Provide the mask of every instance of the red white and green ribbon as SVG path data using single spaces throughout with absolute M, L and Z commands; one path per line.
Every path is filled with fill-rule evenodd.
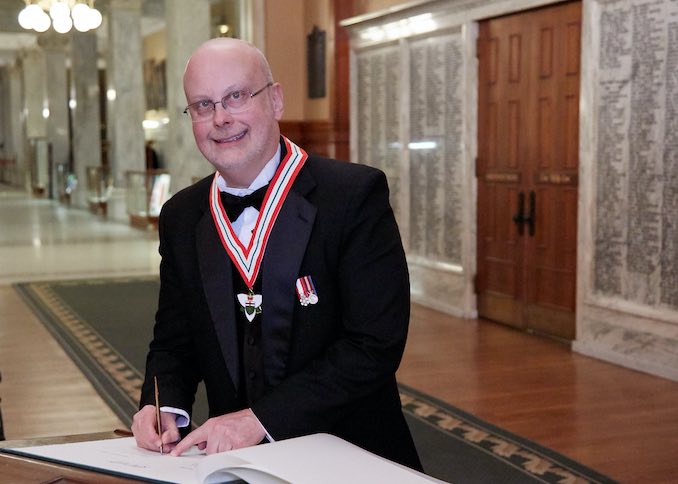
M 262 203 L 251 239 L 247 247 L 243 246 L 233 229 L 221 201 L 217 182 L 220 174 L 216 171 L 210 190 L 210 208 L 215 225 L 223 246 L 236 267 L 247 286 L 251 292 L 257 278 L 270 234 L 283 204 L 292 185 L 308 156 L 306 152 L 288 139 L 283 137 L 287 152 L 285 158 L 280 163 L 270 183 Z

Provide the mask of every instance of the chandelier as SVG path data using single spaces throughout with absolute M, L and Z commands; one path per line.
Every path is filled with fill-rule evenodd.
M 45 32 L 52 26 L 57 33 L 68 33 L 73 27 L 80 32 L 97 29 L 102 24 L 102 15 L 93 5 L 95 0 L 26 0 L 26 7 L 18 14 L 18 21 L 22 28 L 39 32 Z

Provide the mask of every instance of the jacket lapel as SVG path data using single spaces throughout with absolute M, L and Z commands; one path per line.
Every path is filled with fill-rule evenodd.
M 267 342 L 264 346 L 264 369 L 269 385 L 275 386 L 284 378 L 287 359 L 289 354 L 293 313 L 296 299 L 295 292 L 295 285 L 310 236 L 316 213 L 316 207 L 306 200 L 305 196 L 314 188 L 315 182 L 307 169 L 302 168 L 286 198 L 271 233 L 266 249 L 261 271 L 263 300 L 262 338 Z
M 235 317 L 234 294 L 231 265 L 229 258 L 223 247 L 216 231 L 210 210 L 208 208 L 204 213 L 196 228 L 196 243 L 201 277 L 206 298 L 224 360 L 227 366 L 233 385 L 237 390 L 239 383 L 239 360 L 236 321 Z

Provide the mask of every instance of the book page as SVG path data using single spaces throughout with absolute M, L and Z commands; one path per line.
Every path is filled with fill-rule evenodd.
M 191 455 L 185 455 L 181 457 L 173 457 L 169 455 L 138 448 L 134 438 L 125 438 L 30 447 L 21 448 L 12 450 L 23 455 L 40 457 L 59 462 L 103 470 L 110 473 L 156 480 L 171 483 L 199 483 L 197 469 L 199 462 L 206 458 L 204 454 L 195 452 Z M 236 459 L 236 465 L 242 463 L 241 459 Z
M 247 463 L 240 465 L 234 464 L 226 466 L 224 462 L 234 458 L 224 459 L 222 457 L 229 457 L 227 453 L 212 455 L 204 459 L 198 466 L 198 471 L 199 481 L 205 484 L 218 484 L 235 480 L 241 479 L 250 484 L 291 484 L 291 483 L 276 476 L 264 468 Z
M 386 482 L 390 484 L 405 483 L 409 484 L 442 482 L 377 456 L 339 438 L 326 434 L 315 434 L 207 456 L 195 448 L 178 458 L 138 448 L 134 438 L 125 438 L 9 449 L 20 455 L 40 457 L 61 463 L 75 465 L 114 474 L 171 483 L 195 484 L 222 482 L 233 482 L 242 479 L 251 484 L 333 484 Z
M 410 484 L 443 482 L 375 455 L 337 437 L 327 434 L 315 434 L 236 450 L 221 454 L 214 454 L 205 459 L 216 463 L 220 459 L 234 456 L 250 462 L 259 469 L 265 469 L 282 479 L 295 484 L 362 484 L 384 483 L 395 484 Z M 254 475 L 250 477 L 243 477 L 248 483 L 259 484 L 259 475 Z

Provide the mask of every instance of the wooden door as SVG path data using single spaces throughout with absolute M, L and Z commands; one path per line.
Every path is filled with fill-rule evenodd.
M 479 29 L 478 52 L 479 61 L 478 188 L 477 284 L 479 316 L 570 340 L 575 336 L 575 309 L 577 218 L 578 124 L 581 6 L 580 2 L 569 2 L 481 22 Z

